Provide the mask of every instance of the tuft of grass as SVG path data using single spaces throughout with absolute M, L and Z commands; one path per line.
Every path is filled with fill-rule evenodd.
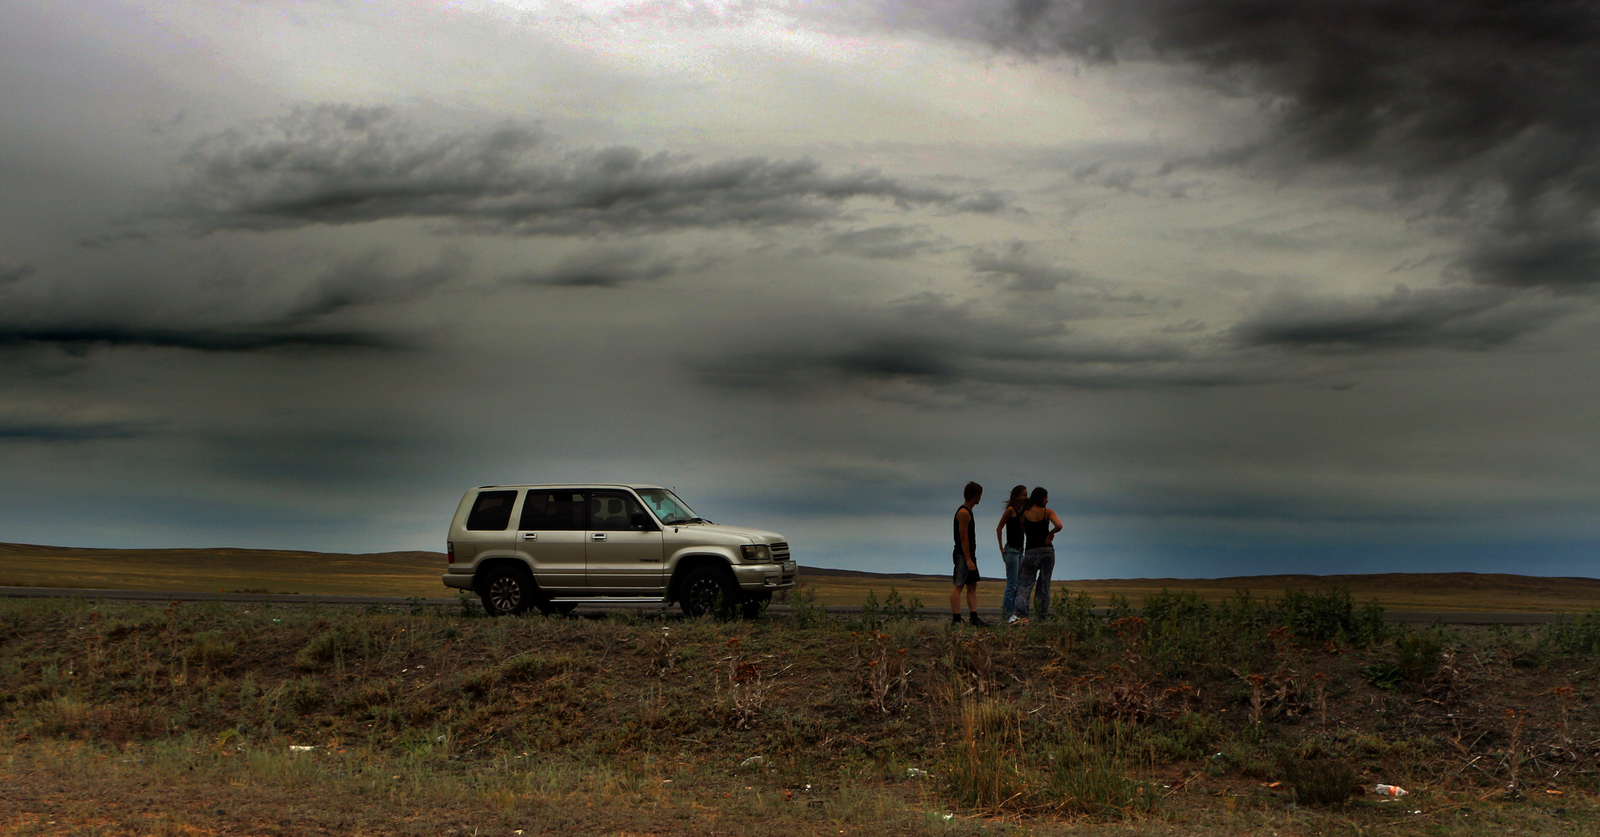
M 190 661 L 215 668 L 225 667 L 233 662 L 237 656 L 237 643 L 227 639 L 221 631 L 204 631 L 194 635 L 189 648 L 183 654 Z
M 284 681 L 269 698 L 273 702 L 295 713 L 303 715 L 311 713 L 320 707 L 328 697 L 328 691 L 320 679 L 309 677 L 303 677 Z
M 338 662 L 360 647 L 354 637 L 346 631 L 336 629 L 316 635 L 297 652 L 294 658 L 295 667 L 305 670 L 316 670 L 331 662 Z
M 571 654 L 557 653 L 540 655 L 524 654 L 513 657 L 500 665 L 497 672 L 498 677 L 508 682 L 524 682 L 544 679 L 571 670 L 575 665 L 575 660 Z
M 1160 800 L 1153 783 L 1135 778 L 1132 773 L 1148 768 L 1147 751 L 1125 724 L 1095 720 L 1068 733 L 1041 741 L 1024 710 L 1000 701 L 982 699 L 964 701 L 960 708 L 961 737 L 942 766 L 948 800 L 961 808 L 988 814 L 1034 812 L 1070 813 L 1114 818 L 1150 812 Z

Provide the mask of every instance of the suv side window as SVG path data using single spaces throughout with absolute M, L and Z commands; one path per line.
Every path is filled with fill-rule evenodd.
M 506 529 L 518 494 L 517 490 L 497 490 L 480 492 L 466 521 L 467 530 L 490 531 L 502 531 Z
M 636 498 L 627 492 L 610 490 L 590 492 L 588 529 L 603 531 L 654 531 L 658 529 L 654 521 L 644 510 Z
M 519 529 L 543 531 L 583 531 L 586 527 L 584 492 L 569 490 L 544 491 L 530 490 L 524 504 Z

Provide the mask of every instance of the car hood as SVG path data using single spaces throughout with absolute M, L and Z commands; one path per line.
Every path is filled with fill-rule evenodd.
M 778 533 L 751 528 L 717 524 L 698 523 L 700 524 L 686 524 L 670 527 L 692 535 L 697 538 L 720 540 L 726 539 L 729 543 L 742 543 L 749 542 L 769 544 L 784 541 L 784 537 Z

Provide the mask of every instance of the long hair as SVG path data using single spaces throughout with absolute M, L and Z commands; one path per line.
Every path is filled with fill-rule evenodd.
M 1035 487 L 1032 491 L 1028 500 L 1027 509 L 1043 505 L 1048 499 L 1048 492 L 1042 487 Z
M 1018 484 L 1012 488 L 1008 501 L 1008 505 L 1018 512 L 1022 511 L 1027 505 L 1028 490 L 1026 486 Z

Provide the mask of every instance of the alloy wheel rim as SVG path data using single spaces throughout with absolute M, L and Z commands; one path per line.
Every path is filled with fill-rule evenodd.
M 510 612 L 517 607 L 521 599 L 521 592 L 520 585 L 515 579 L 503 577 L 495 580 L 490 589 L 490 598 L 499 612 Z

